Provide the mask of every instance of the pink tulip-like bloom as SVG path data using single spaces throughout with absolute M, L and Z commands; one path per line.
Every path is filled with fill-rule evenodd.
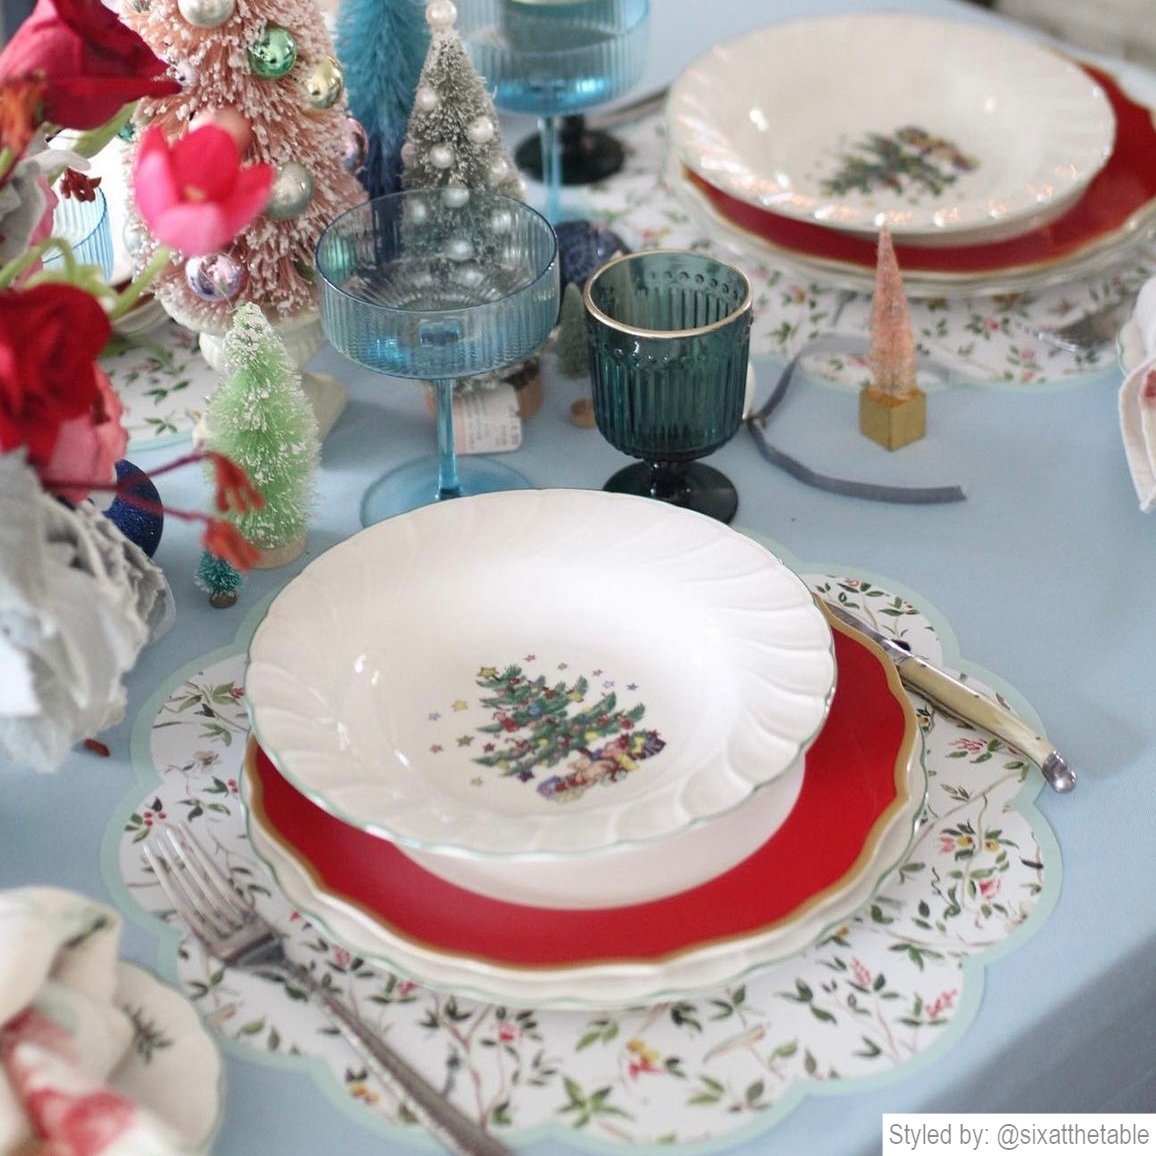
M 150 126 L 141 137 L 134 168 L 133 187 L 138 213 L 157 240 L 188 257 L 210 254 L 226 245 L 265 209 L 274 177 L 274 166 L 262 163 L 242 166 L 240 150 L 232 135 L 219 125 L 208 123 L 195 128 L 171 144 L 158 124 Z

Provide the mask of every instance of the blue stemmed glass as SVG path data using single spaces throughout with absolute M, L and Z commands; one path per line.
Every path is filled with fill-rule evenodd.
M 459 379 L 493 371 L 526 358 L 545 341 L 557 317 L 560 291 L 556 235 L 544 217 L 523 202 L 493 193 L 472 190 L 463 202 L 458 189 L 452 198 L 439 189 L 396 193 L 373 199 L 343 213 L 325 228 L 316 246 L 322 325 L 333 347 L 358 364 L 389 375 L 434 383 L 438 453 L 395 467 L 371 486 L 362 503 L 362 522 L 366 525 L 419 506 L 463 495 L 529 487 L 530 483 L 505 463 L 474 456 L 459 462 L 454 445 L 453 390 Z
M 538 117 L 542 176 L 546 192 L 546 215 L 556 223 L 560 213 L 561 166 L 558 120 L 619 97 L 639 80 L 645 64 L 649 22 L 649 0 L 469 0 L 463 3 L 457 26 L 472 61 L 492 89 L 498 109 Z

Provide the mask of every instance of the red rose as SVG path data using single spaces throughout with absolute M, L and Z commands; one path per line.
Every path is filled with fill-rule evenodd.
M 180 91 L 179 83 L 166 75 L 166 66 L 138 34 L 121 22 L 118 16 L 99 0 L 40 0 L 0 54 L 0 81 L 23 76 L 41 76 L 45 79 L 44 118 L 58 126 L 83 130 L 96 128 L 110 120 L 124 105 L 140 98 L 172 95 Z
M 25 446 L 29 463 L 40 472 L 50 460 L 62 425 L 73 418 L 89 417 L 95 424 L 107 419 L 102 377 L 96 361 L 112 333 L 107 314 L 95 298 L 72 285 L 51 282 L 29 289 L 0 291 L 0 453 Z

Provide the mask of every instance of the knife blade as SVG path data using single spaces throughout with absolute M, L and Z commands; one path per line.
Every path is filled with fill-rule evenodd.
M 894 664 L 904 685 L 921 694 L 950 715 L 990 733 L 1018 749 L 1037 766 L 1050 786 L 1058 793 L 1068 793 L 1076 787 L 1076 775 L 1054 744 L 1002 705 L 987 698 L 958 679 L 913 653 L 898 641 L 882 633 L 841 605 L 819 598 L 819 604 L 830 616 L 877 644 Z

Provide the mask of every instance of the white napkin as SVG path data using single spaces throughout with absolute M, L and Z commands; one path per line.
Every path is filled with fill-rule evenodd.
M 23 888 L 0 892 L 0 1153 L 36 1153 L 41 1148 L 55 1156 L 185 1156 L 193 1151 L 164 1123 L 143 1106 L 135 1103 L 107 1082 L 133 1042 L 133 1028 L 127 1013 L 115 1004 L 120 922 L 116 912 L 76 894 L 52 888 Z
M 1127 373 L 1119 393 L 1119 420 L 1126 457 L 1141 510 L 1146 513 L 1156 507 L 1156 276 L 1141 287 L 1130 324 L 1131 330 L 1128 353 L 1140 359 Z

